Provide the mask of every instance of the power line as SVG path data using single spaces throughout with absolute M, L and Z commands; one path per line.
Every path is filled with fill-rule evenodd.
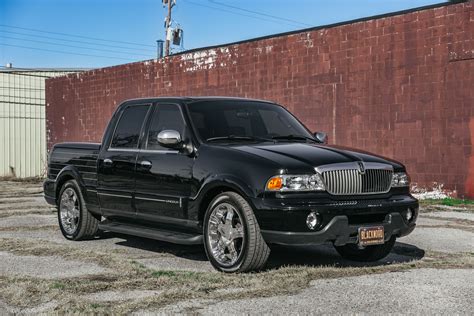
M 91 45 L 108 47 L 113 48 L 117 48 L 130 50 L 146 52 L 156 52 L 153 50 L 145 49 L 120 46 L 104 44 L 99 43 L 95 43 L 84 41 L 57 38 L 48 36 L 44 36 L 40 35 L 23 33 L 11 31 L 4 30 L 0 30 L 0 33 L 5 33 L 19 35 L 32 37 L 37 38 L 42 38 L 66 42 L 78 43 Z
M 265 21 L 278 24 L 284 24 L 289 25 L 295 27 L 300 27 L 300 25 L 297 25 L 292 23 L 288 23 L 280 21 L 268 19 L 251 15 L 240 13 L 222 8 L 207 5 L 189 0 L 185 0 L 185 3 L 187 3 L 198 6 L 209 8 L 215 10 L 224 12 L 229 13 L 235 15 L 242 16 L 254 19 L 261 21 Z
M 110 40 L 101 38 L 97 38 L 79 35 L 57 32 L 46 31 L 37 29 L 20 27 L 2 24 L 0 24 L 0 26 L 10 28 L 25 30 L 36 32 L 66 36 L 71 37 L 81 38 L 99 41 L 118 43 L 147 47 L 156 47 L 153 45 L 144 44 L 140 43 L 128 42 L 124 41 Z
M 118 59 L 122 60 L 133 61 L 133 59 L 129 59 L 125 58 L 108 56 L 98 55 L 87 54 L 70 52 L 64 51 L 58 51 L 54 50 L 37 48 L 33 47 L 24 46 L 8 44 L 0 43 L 0 46 L 5 46 L 21 48 L 28 49 L 43 51 L 57 53 L 75 55 L 93 57 L 105 58 L 114 59 Z
M 132 54 L 129 52 L 123 52 L 111 50 L 92 48 L 91 48 L 80 46 L 71 45 L 56 43 L 44 41 L 41 41 L 26 39 L 19 38 L 7 36 L 0 36 L 0 38 L 10 39 L 23 41 L 43 44 L 60 46 L 67 47 L 75 48 L 105 52 L 110 52 L 120 54 Z M 153 58 L 154 56 L 135 53 L 133 54 L 135 55 L 142 56 L 150 58 Z
M 212 0 L 208 0 L 209 2 L 222 6 L 238 10 L 255 14 L 272 18 L 279 20 L 282 20 L 287 21 L 293 23 L 299 24 L 303 26 L 312 26 L 312 25 L 294 20 L 282 17 L 280 17 L 261 12 L 259 12 L 243 8 L 238 7 L 231 5 L 219 2 L 219 1 Z

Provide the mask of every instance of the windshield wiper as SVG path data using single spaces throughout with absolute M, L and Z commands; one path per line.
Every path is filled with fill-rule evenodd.
M 299 135 L 295 135 L 289 134 L 291 135 L 277 136 L 272 137 L 272 139 L 277 140 L 303 140 L 307 141 L 308 140 L 313 142 L 320 143 L 318 140 L 310 137 Z
M 207 142 L 218 141 L 222 140 L 237 141 L 267 141 L 274 142 L 274 140 L 260 137 L 250 136 L 242 136 L 231 135 L 227 136 L 224 136 L 214 137 L 206 139 Z

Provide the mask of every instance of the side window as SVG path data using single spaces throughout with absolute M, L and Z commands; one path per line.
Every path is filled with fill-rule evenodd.
M 130 149 L 137 148 L 139 139 L 140 132 L 146 115 L 150 105 L 136 105 L 127 107 L 123 112 L 117 125 L 113 136 L 110 148 L 121 148 Z
M 158 142 L 157 136 L 161 131 L 166 130 L 175 130 L 180 133 L 182 138 L 184 138 L 185 126 L 184 120 L 178 105 L 172 104 L 159 104 L 156 109 L 153 115 L 148 134 L 147 149 L 152 150 L 166 150 L 169 148 L 162 147 Z

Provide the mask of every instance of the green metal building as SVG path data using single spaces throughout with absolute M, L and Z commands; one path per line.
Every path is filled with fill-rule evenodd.
M 8 66 L 0 69 L 0 177 L 26 178 L 31 177 L 43 177 L 46 173 L 47 160 L 46 143 L 45 94 L 45 79 L 85 70 L 83 69 L 33 69 L 13 68 Z

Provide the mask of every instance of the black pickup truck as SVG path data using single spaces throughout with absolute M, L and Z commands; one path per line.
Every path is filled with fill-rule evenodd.
M 226 272 L 241 272 L 261 269 L 267 261 L 271 244 L 290 245 L 314 245 L 331 242 L 342 256 L 351 260 L 372 261 L 381 259 L 389 253 L 397 238 L 408 234 L 414 229 L 418 211 L 418 201 L 409 194 L 409 179 L 404 166 L 399 162 L 353 149 L 327 145 L 325 133 L 320 132 L 313 134 L 296 118 L 281 106 L 270 102 L 248 99 L 215 97 L 131 99 L 118 106 L 105 132 L 102 144 L 84 143 L 57 143 L 50 152 L 47 178 L 44 184 L 45 200 L 58 207 L 58 218 L 61 231 L 68 240 L 91 239 L 101 230 L 133 235 L 180 244 L 203 244 L 209 260 L 216 269 Z

